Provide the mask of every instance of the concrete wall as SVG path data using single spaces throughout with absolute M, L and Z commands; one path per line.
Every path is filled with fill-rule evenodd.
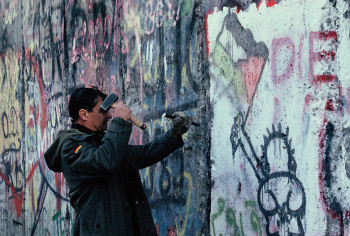
M 204 222 L 209 222 L 208 206 L 209 182 L 208 174 L 209 144 L 208 111 L 209 107 L 208 80 L 204 67 L 205 35 L 201 5 L 192 0 L 178 1 L 95 1 L 91 0 L 81 1 L 20 1 L 0 0 L 0 57 L 1 122 L 0 147 L 1 158 L 0 175 L 0 235 L 70 235 L 74 214 L 68 200 L 64 177 L 49 170 L 44 162 L 43 153 L 52 142 L 58 130 L 69 126 L 67 107 L 68 97 L 74 88 L 82 85 L 99 87 L 107 93 L 114 92 L 130 106 L 135 116 L 146 122 L 148 127 L 144 133 L 135 127 L 130 143 L 135 144 L 145 143 L 166 130 L 170 122 L 162 118 L 163 113 L 181 110 L 195 117 L 198 122 L 203 123 L 202 128 L 193 129 L 185 136 L 186 146 L 157 165 L 141 171 L 142 179 L 151 204 L 160 235 L 167 235 L 168 226 L 177 235 L 207 234 L 209 229 Z
M 134 128 L 130 144 L 143 144 L 166 130 L 169 122 L 161 117 L 165 113 L 181 110 L 194 117 L 201 127 L 192 127 L 185 137 L 186 146 L 160 163 L 140 172 L 160 235 L 289 235 L 349 235 L 350 231 L 350 162 L 349 158 L 350 112 L 349 48 L 350 8 L 348 0 L 151 0 L 144 1 L 126 0 L 85 0 L 21 1 L 0 0 L 0 154 L 0 235 L 70 235 L 74 214 L 69 204 L 64 177 L 49 170 L 43 159 L 43 153 L 53 140 L 58 130 L 69 127 L 67 107 L 69 95 L 76 86 L 97 86 L 107 93 L 114 92 L 131 107 L 134 114 L 149 125 L 145 132 Z
M 307 0 L 293 0 L 267 1 L 226 1 L 225 7 L 235 4 L 240 7 L 212 8 L 208 10 L 206 19 L 210 73 L 210 99 L 212 106 L 211 157 L 212 163 L 211 221 L 211 235 L 350 235 L 349 216 L 350 209 L 349 186 L 349 120 L 350 116 L 349 91 L 349 1 Z

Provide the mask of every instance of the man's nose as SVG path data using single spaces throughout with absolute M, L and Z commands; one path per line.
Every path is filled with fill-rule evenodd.
M 106 114 L 107 119 L 108 118 L 112 118 L 112 116 L 109 110 Z

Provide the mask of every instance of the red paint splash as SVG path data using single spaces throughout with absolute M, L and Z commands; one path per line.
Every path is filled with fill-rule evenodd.
M 207 55 L 209 58 L 210 48 L 209 34 L 208 19 L 209 15 L 210 15 L 214 12 L 213 8 L 212 10 L 210 10 L 206 13 L 205 20 L 205 33 L 206 45 Z
M 337 32 L 335 31 L 322 31 L 320 32 L 319 33 L 319 38 L 325 41 L 328 40 L 333 39 L 337 39 Z
M 329 61 L 331 60 L 335 60 L 335 57 L 336 53 L 332 51 L 323 51 L 318 53 L 320 59 Z
M 262 3 L 262 1 L 261 1 L 257 3 L 256 4 L 257 10 L 259 10 L 260 6 Z
M 278 3 L 278 0 L 266 0 L 265 2 L 267 7 L 270 8 L 268 7 L 272 7 Z M 263 2 L 262 0 L 256 3 L 256 5 L 258 11 L 260 7 Z
M 277 4 L 277 0 L 266 0 L 266 6 L 268 7 L 272 7 Z
M 316 77 L 316 81 L 313 81 L 317 83 L 315 84 L 324 83 L 333 82 L 335 80 L 336 76 L 334 75 L 317 75 Z
M 327 101 L 325 106 L 325 110 L 330 111 L 334 111 L 334 108 L 333 101 L 334 100 L 330 99 L 328 100 Z

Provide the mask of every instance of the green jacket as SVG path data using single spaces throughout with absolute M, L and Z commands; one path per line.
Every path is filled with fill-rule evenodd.
M 176 140 L 173 136 L 171 130 L 146 145 L 132 145 L 128 144 L 133 125 L 120 118 L 113 118 L 111 124 L 103 136 L 95 133 L 90 134 L 84 133 L 76 129 L 60 130 L 56 139 L 44 155 L 48 167 L 55 172 L 62 172 L 69 190 L 70 202 L 76 213 L 73 229 L 74 235 L 143 235 L 148 236 L 157 235 L 148 200 L 142 185 L 138 170 L 155 164 L 183 145 L 182 139 Z

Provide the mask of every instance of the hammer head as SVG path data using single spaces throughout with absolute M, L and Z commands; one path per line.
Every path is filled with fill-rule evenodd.
M 112 104 L 118 100 L 118 96 L 116 94 L 112 93 L 108 95 L 105 99 L 100 106 L 100 108 L 103 112 L 107 113 L 111 107 Z

